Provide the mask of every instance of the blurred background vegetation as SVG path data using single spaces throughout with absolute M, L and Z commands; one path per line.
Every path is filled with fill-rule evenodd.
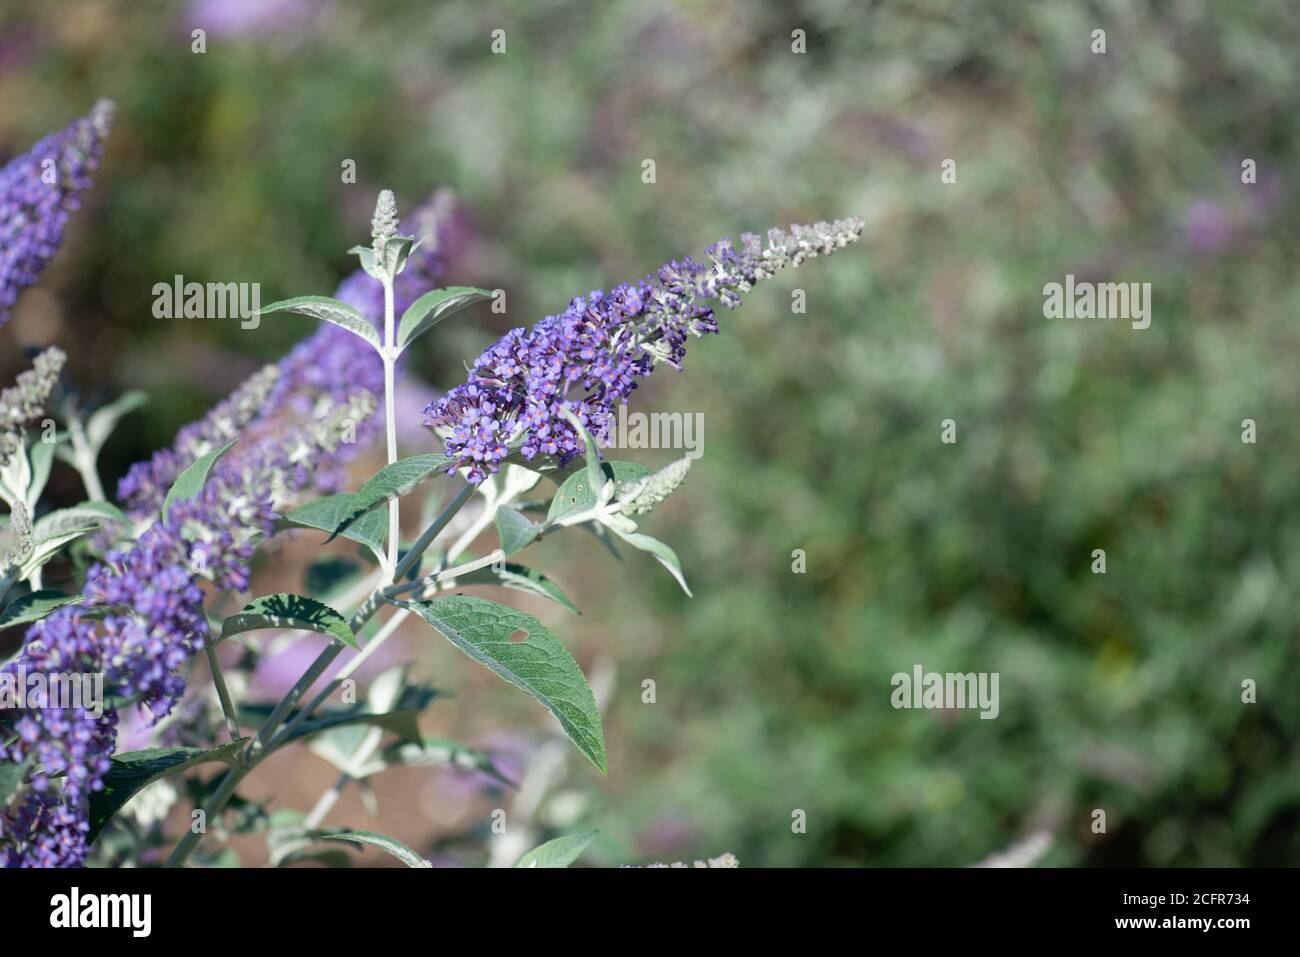
M 411 207 L 438 186 L 457 192 L 467 224 L 446 281 L 508 290 L 509 317 L 480 310 L 440 327 L 415 357 L 415 372 L 446 388 L 497 334 L 560 310 L 573 295 L 635 277 L 724 236 L 848 214 L 867 219 L 863 243 L 766 284 L 688 355 L 684 375 L 662 371 L 634 408 L 703 412 L 706 454 L 650 531 L 677 547 L 696 596 L 690 601 L 643 555 L 616 564 L 586 536 L 543 543 L 540 561 L 585 612 L 539 611 L 586 667 L 608 675 L 609 779 L 571 761 L 535 812 L 540 829 L 602 829 L 585 861 L 617 864 L 737 853 L 743 865 L 962 865 L 1040 831 L 1052 835 L 1048 864 L 1255 865 L 1300 863 L 1300 665 L 1294 585 L 1300 578 L 1300 344 L 1296 189 L 1300 24 L 1293 2 L 875 2 L 718 0 L 432 4 L 426 2 L 72 0 L 5 4 L 0 17 L 0 157 L 14 154 L 109 96 L 120 108 L 96 186 L 55 264 L 0 333 L 0 372 L 10 381 L 26 344 L 61 343 L 82 388 L 106 396 L 143 387 L 153 400 L 112 443 L 104 474 L 111 481 L 310 329 L 289 316 L 245 332 L 234 322 L 152 319 L 152 284 L 171 279 L 262 282 L 264 300 L 334 290 L 382 185 Z M 549 729 L 539 708 L 424 633 L 411 634 L 427 674 L 459 696 L 433 705 L 430 723 L 475 742 L 533 752 Z M 457 791 L 442 772 L 404 770 L 377 789 L 403 816 L 381 828 L 459 863 L 479 860 L 448 837 L 480 826 L 501 795 Z M 889 677 L 920 662 L 927 670 L 1000 672 L 1001 714 L 893 710 Z M 1042 287 L 1065 277 L 1152 283 L 1153 324 L 1043 318 Z M 334 775 L 309 755 L 266 784 L 285 803 L 307 804 Z M 339 820 L 372 827 L 359 803 L 342 803 Z M 1242 679 L 1258 682 L 1258 704 L 1241 703 Z M 944 418 L 957 421 L 957 445 L 939 442 Z M 190 52 L 193 28 L 207 29 L 207 53 Z M 807 290 L 807 314 L 791 313 L 792 289 Z M 791 550 L 806 550 L 807 574 L 791 574 Z M 1107 550 L 1107 574 L 1090 573 L 1094 548 Z M 1107 810 L 1107 833 L 1091 832 L 1092 809 Z M 1241 442 L 1244 418 L 1257 421 L 1258 444 Z M 506 53 L 490 53 L 492 30 L 506 30 Z M 957 183 L 940 183 L 943 160 L 956 160 Z M 643 159 L 657 161 L 657 183 L 641 182 Z M 791 833 L 792 810 L 806 811 L 807 833 Z M 1240 182 L 1244 158 L 1257 163 L 1257 183 Z M 347 158 L 357 161 L 357 184 L 339 181 Z M 806 30 L 807 53 L 792 53 L 792 30 Z M 642 704 L 644 679 L 657 682 L 657 703 Z M 1106 30 L 1106 53 L 1092 53 L 1093 29 Z M 664 464 L 669 451 L 626 455 Z

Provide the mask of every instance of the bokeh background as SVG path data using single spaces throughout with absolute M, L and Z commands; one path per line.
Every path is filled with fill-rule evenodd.
M 759 2 L 755 0 L 469 3 L 238 0 L 6 2 L 0 15 L 0 157 L 11 155 L 110 96 L 119 110 L 97 183 L 55 264 L 0 333 L 3 381 L 22 368 L 21 346 L 57 342 L 70 351 L 72 376 L 92 396 L 145 388 L 153 398 L 114 439 L 102 468 L 110 483 L 310 328 L 282 315 L 249 332 L 233 322 L 152 319 L 152 284 L 171 279 L 262 282 L 264 300 L 333 291 L 385 185 L 409 208 L 439 186 L 455 190 L 463 223 L 445 281 L 508 290 L 509 316 L 466 312 L 422 342 L 411 372 L 446 388 L 496 335 L 727 235 L 853 214 L 868 221 L 861 244 L 765 284 L 688 355 L 685 373 L 661 372 L 636 407 L 704 413 L 705 455 L 648 530 L 676 547 L 696 596 L 688 600 L 646 555 L 615 563 L 586 535 L 547 540 L 532 560 L 564 585 L 585 614 L 532 606 L 606 688 L 610 776 L 555 755 L 548 720 L 534 704 L 415 626 L 404 639 L 419 671 L 455 694 L 431 706 L 426 727 L 499 751 L 537 793 L 499 793 L 445 770 L 404 769 L 375 780 L 379 819 L 350 791 L 329 821 L 389 831 L 447 863 L 480 863 L 490 809 L 509 806 L 541 836 L 598 826 L 586 863 L 640 863 L 737 853 L 743 865 L 966 865 L 1043 832 L 1049 865 L 1255 865 L 1300 863 L 1300 711 L 1296 584 L 1300 581 L 1300 343 L 1296 190 L 1300 22 L 1294 2 Z M 1000 672 L 1001 714 L 893 710 L 889 676 L 919 663 L 928 670 Z M 1042 286 L 1066 277 L 1152 283 L 1153 324 L 1043 318 Z M 281 806 L 309 806 L 335 772 L 305 752 L 266 767 L 254 785 Z M 302 581 L 292 548 L 270 558 L 260 581 Z M 75 476 L 58 472 L 53 493 L 76 497 Z M 1107 550 L 1107 574 L 1091 573 L 1092 549 Z M 207 53 L 190 52 L 193 28 L 207 30 Z M 958 443 L 939 442 L 945 418 L 957 421 Z M 1241 703 L 1244 678 L 1258 682 L 1258 703 Z M 791 550 L 806 550 L 807 573 L 791 573 Z M 357 184 L 341 183 L 342 160 L 356 160 Z M 492 30 L 506 30 L 506 53 L 491 54 Z M 807 291 L 807 314 L 791 312 L 794 289 Z M 656 160 L 657 183 L 641 182 L 643 159 Z M 806 54 L 792 53 L 792 30 L 806 30 Z M 1091 831 L 1094 808 L 1107 811 L 1106 834 Z M 1257 422 L 1257 443 L 1241 441 L 1244 418 Z M 940 182 L 944 160 L 956 161 L 957 183 Z M 1106 30 L 1106 53 L 1092 53 L 1093 29 Z M 792 833 L 793 810 L 806 811 L 807 833 Z M 1240 181 L 1245 158 L 1256 161 L 1257 182 Z M 644 679 L 656 681 L 657 703 L 642 703 Z M 669 451 L 625 455 L 665 464 Z

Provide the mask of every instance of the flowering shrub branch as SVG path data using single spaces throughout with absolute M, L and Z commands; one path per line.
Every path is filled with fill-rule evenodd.
M 533 543 L 569 528 L 583 527 L 651 554 L 687 589 L 682 563 L 672 549 L 639 527 L 686 479 L 690 458 L 655 469 L 601 458 L 617 408 L 662 363 L 681 369 L 689 339 L 719 331 L 717 305 L 731 309 L 761 280 L 856 241 L 863 223 L 849 219 L 715 244 L 704 261 L 675 260 L 641 280 L 574 299 L 562 313 L 508 333 L 478 357 L 467 380 L 424 409 L 442 451 L 399 459 L 397 383 L 403 351 L 441 320 L 491 294 L 466 287 L 435 289 L 445 193 L 414 216 L 415 234 L 403 234 L 394 194 L 383 190 L 375 207 L 370 244 L 353 248 L 361 267 L 332 297 L 301 296 L 262 309 L 310 316 L 322 327 L 277 364 L 265 367 L 148 461 L 133 466 L 116 488 L 120 507 L 104 500 L 95 461 L 113 426 L 141 400 L 134 394 L 90 414 L 65 397 L 59 408 L 65 427 L 52 443 L 25 432 L 55 396 L 64 354 L 51 348 L 0 397 L 0 489 L 11 513 L 0 540 L 0 627 L 28 627 L 17 655 L 0 665 L 0 677 L 94 673 L 104 677 L 104 702 L 68 704 L 47 690 L 20 712 L 0 709 L 0 861 L 9 866 L 78 866 L 116 833 L 113 824 L 132 795 L 204 763 L 226 766 L 209 785 L 197 779 L 194 822 L 166 859 L 173 866 L 216 858 L 202 847 L 210 830 L 262 827 L 278 864 L 302 858 L 322 841 L 379 847 L 410 866 L 427 866 L 421 855 L 384 834 L 320 827 L 341 788 L 395 763 L 465 763 L 504 780 L 486 754 L 421 739 L 415 720 L 433 694 L 399 669 L 373 681 L 368 706 L 331 707 L 344 685 L 407 620 L 421 620 L 470 658 L 538 700 L 577 749 L 604 773 L 608 764 L 601 716 L 586 677 L 559 639 L 538 618 L 461 590 L 482 585 L 516 588 L 577 610 L 550 578 L 513 560 Z M 0 309 L 7 309 L 50 259 L 98 155 L 112 109 L 104 105 L 0 171 L 0 227 L 7 232 L 0 266 Z M 251 587 L 255 553 L 279 534 L 314 531 L 355 541 L 374 553 L 379 570 L 356 574 L 338 594 L 261 596 L 233 611 L 218 609 Z M 342 776 L 310 813 L 273 826 L 265 814 L 240 824 L 239 786 L 270 754 L 305 741 L 338 763 Z M 254 634 L 317 631 L 331 640 L 277 703 L 248 701 L 249 682 L 263 648 Z M 401 500 L 442 475 L 458 476 L 458 489 L 409 545 L 401 542 Z M 39 498 L 55 454 L 77 467 L 88 501 L 71 509 L 45 510 Z M 341 491 L 344 463 L 378 434 L 381 407 L 386 465 L 356 492 Z M 91 558 L 80 587 L 44 590 L 41 568 L 75 543 Z M 590 842 L 588 837 L 549 842 L 524 856 L 528 866 L 565 866 Z M 134 752 L 119 747 L 125 723 L 143 721 L 163 746 Z M 168 840 L 157 814 L 136 863 L 155 863 Z M 190 662 L 202 649 L 213 682 L 210 692 L 189 682 Z M 473 556 L 476 539 L 494 527 L 499 545 Z M 351 660 L 310 698 L 309 693 L 342 654 Z M 545 478 L 557 487 L 550 499 L 524 500 Z M 218 654 L 224 641 L 240 645 L 240 658 L 224 664 Z M 48 183 L 38 177 L 48 152 L 60 174 Z M 378 630 L 366 626 L 388 609 Z

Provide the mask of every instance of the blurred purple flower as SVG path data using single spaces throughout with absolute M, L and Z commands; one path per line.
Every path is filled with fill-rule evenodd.
M 103 145 L 111 125 L 113 105 L 101 99 L 87 117 L 80 118 L 61 131 L 46 136 L 27 152 L 0 168 L 0 325 L 7 319 L 20 291 L 36 281 L 63 242 L 64 228 L 72 212 L 80 206 L 80 195 L 91 186 L 90 174 L 96 169 Z

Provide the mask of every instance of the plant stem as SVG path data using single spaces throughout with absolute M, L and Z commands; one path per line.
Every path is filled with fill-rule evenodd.
M 232 742 L 240 737 L 238 723 L 235 710 L 216 653 L 215 645 L 210 641 L 205 643 L 205 651 L 213 680 L 227 724 Z
M 72 412 L 67 416 L 70 436 L 72 443 L 74 464 L 82 480 L 90 501 L 106 501 L 106 496 L 96 469 L 95 459 L 85 435 L 83 424 L 79 414 Z
M 271 750 L 266 746 L 294 705 L 314 683 L 346 646 L 335 639 L 319 656 L 279 703 L 243 754 L 243 765 L 229 771 L 205 809 L 206 815 L 211 817 L 221 812 L 242 780 Z M 398 580 L 417 564 L 426 549 L 472 495 L 475 487 L 467 483 L 423 534 L 394 570 L 393 580 Z M 387 586 L 381 582 L 348 622 L 354 632 L 358 631 L 384 602 L 382 591 Z M 202 836 L 190 830 L 182 839 L 166 862 L 167 867 L 181 867 Z
M 393 282 L 391 277 L 384 280 L 385 319 L 383 359 L 385 383 L 385 412 L 387 451 L 387 463 L 391 465 L 397 460 L 397 451 L 395 405 L 395 368 L 397 353 L 395 342 L 395 316 Z M 389 518 L 388 545 L 388 567 L 390 571 L 395 569 L 400 542 L 400 499 L 394 498 L 388 502 Z

